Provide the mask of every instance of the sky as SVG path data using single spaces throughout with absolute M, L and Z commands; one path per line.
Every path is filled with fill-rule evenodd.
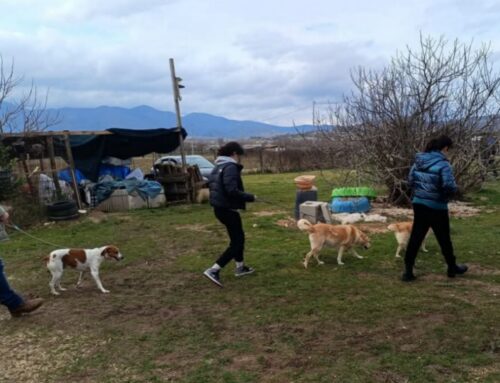
M 474 44 L 490 43 L 493 61 L 500 59 L 500 2 L 481 0 L 422 0 L 413 2 L 382 0 L 339 1 L 335 0 L 105 0 L 0 0 L 0 53 L 6 67 L 13 61 L 16 75 L 24 77 L 23 86 L 18 86 L 17 93 L 21 92 L 33 82 L 40 93 L 48 91 L 48 107 L 94 107 L 102 105 L 128 107 L 148 105 L 161 110 L 174 111 L 169 64 L 169 58 L 174 58 L 177 75 L 183 79 L 181 113 L 208 113 L 238 120 L 253 120 L 286 126 L 311 123 L 313 104 L 323 105 L 340 101 L 343 95 L 353 90 L 349 72 L 359 66 L 376 70 L 383 68 L 398 51 L 417 47 L 420 35 L 470 42 Z

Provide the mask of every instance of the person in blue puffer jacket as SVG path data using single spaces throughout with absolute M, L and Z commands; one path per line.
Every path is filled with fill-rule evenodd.
M 241 176 L 241 172 L 243 167 L 240 163 L 241 156 L 245 153 L 240 144 L 236 142 L 230 142 L 218 149 L 218 156 L 215 162 L 215 166 L 209 178 L 210 198 L 210 203 L 213 208 L 216 218 L 225 226 L 229 236 L 230 242 L 229 246 L 218 259 L 214 265 L 203 272 L 204 276 L 220 287 L 222 287 L 219 274 L 221 269 L 234 259 L 236 264 L 235 276 L 239 277 L 253 273 L 254 269 L 244 264 L 244 251 L 245 235 L 243 229 L 241 217 L 238 210 L 245 210 L 247 202 L 254 202 L 256 198 L 253 194 L 245 192 Z
M 403 281 L 408 282 L 416 279 L 413 270 L 417 253 L 428 230 L 432 228 L 448 266 L 447 275 L 451 278 L 464 273 L 468 270 L 467 265 L 457 265 L 450 234 L 450 229 L 448 209 L 448 201 L 457 191 L 457 187 L 451 166 L 446 156 L 453 143 L 448 136 L 443 135 L 428 142 L 424 152 L 416 155 L 415 162 L 411 168 L 408 180 L 413 193 L 412 203 L 414 214 L 413 226 L 405 256 L 405 271 L 402 276 Z

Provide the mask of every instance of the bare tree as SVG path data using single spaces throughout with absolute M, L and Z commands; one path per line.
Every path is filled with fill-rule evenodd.
M 49 112 L 47 109 L 48 90 L 42 100 L 38 94 L 38 91 L 33 81 L 27 92 L 22 94 L 18 100 L 14 99 L 14 91 L 23 84 L 23 76 L 15 76 L 14 63 L 13 59 L 9 65 L 5 66 L 3 58 L 0 54 L 0 134 L 11 132 L 25 132 L 42 131 L 60 123 L 60 117 L 58 113 Z
M 490 47 L 483 45 L 474 51 L 472 44 L 465 44 L 455 41 L 451 44 L 443 38 L 435 39 L 421 36 L 419 50 L 415 51 L 408 47 L 405 52 L 397 53 L 388 66 L 381 71 L 359 68 L 350 73 L 355 87 L 351 94 L 344 97 L 343 103 L 331 108 L 326 129 L 319 129 L 325 137 L 337 147 L 355 169 L 358 176 L 369 182 L 383 183 L 388 187 L 391 201 L 397 204 L 407 204 L 410 200 L 410 192 L 406 181 L 409 169 L 414 160 L 415 153 L 422 150 L 427 140 L 438 134 L 448 134 L 456 144 L 450 158 L 461 193 L 465 193 L 483 182 L 486 169 L 482 154 L 489 149 L 489 144 L 479 144 L 495 134 L 500 110 L 499 95 L 500 77 L 493 71 L 489 61 Z

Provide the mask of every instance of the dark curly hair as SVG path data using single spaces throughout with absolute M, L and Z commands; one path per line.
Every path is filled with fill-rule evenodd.
M 232 141 L 234 142 L 229 142 L 219 148 L 217 154 L 219 156 L 231 156 L 234 154 L 242 155 L 244 154 L 244 150 L 242 146 L 237 142 Z
M 442 149 L 446 147 L 450 148 L 453 146 L 453 142 L 451 138 L 445 135 L 441 135 L 441 136 L 432 139 L 426 144 L 425 148 L 425 152 L 437 151 L 441 151 Z

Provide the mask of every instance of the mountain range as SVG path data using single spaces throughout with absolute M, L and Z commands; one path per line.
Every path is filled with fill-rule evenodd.
M 68 130 L 73 131 L 104 130 L 110 128 L 143 129 L 160 128 L 160 127 L 169 128 L 177 126 L 175 113 L 167 111 L 161 111 L 148 106 L 141 106 L 130 108 L 102 106 L 94 108 L 61 108 L 47 109 L 47 112 L 58 113 L 61 122 L 50 130 Z M 311 130 L 313 126 L 303 125 L 295 127 L 291 126 L 286 127 L 254 121 L 246 121 L 232 120 L 222 117 L 204 113 L 191 113 L 182 117 L 182 124 L 188 133 L 188 137 L 199 138 L 238 138 L 261 137 L 270 137 L 278 135 L 289 134 Z

